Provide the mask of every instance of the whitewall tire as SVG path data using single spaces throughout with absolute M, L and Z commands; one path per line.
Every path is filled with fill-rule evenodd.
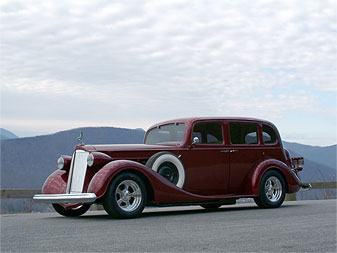
M 183 165 L 179 158 L 173 154 L 168 152 L 160 152 L 154 155 L 147 161 L 146 166 L 157 172 L 167 179 L 168 180 L 176 185 L 177 187 L 182 188 L 184 184 L 185 180 L 185 170 Z

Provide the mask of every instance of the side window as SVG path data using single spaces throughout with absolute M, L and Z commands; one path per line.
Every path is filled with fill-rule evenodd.
M 263 140 L 264 144 L 275 144 L 277 141 L 277 139 L 275 131 L 271 127 L 267 125 L 263 125 L 262 128 L 262 132 Z
M 223 143 L 222 124 L 223 123 L 217 122 L 211 122 L 207 123 L 197 123 L 194 128 L 193 130 L 192 137 L 192 141 L 194 137 L 198 137 L 199 139 L 199 144 L 219 144 Z
M 253 123 L 230 123 L 230 135 L 231 143 L 234 144 L 258 144 L 257 124 Z

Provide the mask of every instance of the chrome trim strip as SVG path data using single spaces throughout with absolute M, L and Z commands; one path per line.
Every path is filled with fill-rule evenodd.
M 94 203 L 97 197 L 94 193 L 73 193 L 71 194 L 35 194 L 33 198 L 34 201 L 44 203 Z
M 82 150 L 77 150 L 73 153 L 69 175 L 67 185 L 66 193 L 68 194 L 73 193 L 82 193 L 86 174 L 87 168 L 87 158 L 89 154 L 89 152 Z
M 87 170 L 87 158 L 89 154 L 89 152 L 82 150 L 76 150 L 76 152 L 75 156 L 71 182 L 70 189 L 70 193 L 82 193 L 86 174 Z
M 68 177 L 67 186 L 66 193 L 70 193 L 70 189 L 72 178 L 73 168 L 74 164 L 75 152 L 72 154 L 72 158 L 70 168 Z

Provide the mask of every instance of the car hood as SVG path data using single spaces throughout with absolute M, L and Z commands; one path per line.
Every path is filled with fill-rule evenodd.
M 94 151 L 101 152 L 107 152 L 126 151 L 143 151 L 160 150 L 164 150 L 162 149 L 169 150 L 173 150 L 177 148 L 177 145 L 157 145 L 137 144 L 111 144 L 107 145 L 91 145 L 77 146 L 76 149 L 80 149 L 85 150 L 91 152 L 96 152 Z

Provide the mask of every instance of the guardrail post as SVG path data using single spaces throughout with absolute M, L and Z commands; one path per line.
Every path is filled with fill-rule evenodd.
M 105 210 L 104 209 L 102 205 L 95 204 L 92 204 L 91 209 L 93 211 Z
M 285 201 L 296 201 L 296 193 L 294 193 L 288 194 L 287 192 L 285 199 Z

